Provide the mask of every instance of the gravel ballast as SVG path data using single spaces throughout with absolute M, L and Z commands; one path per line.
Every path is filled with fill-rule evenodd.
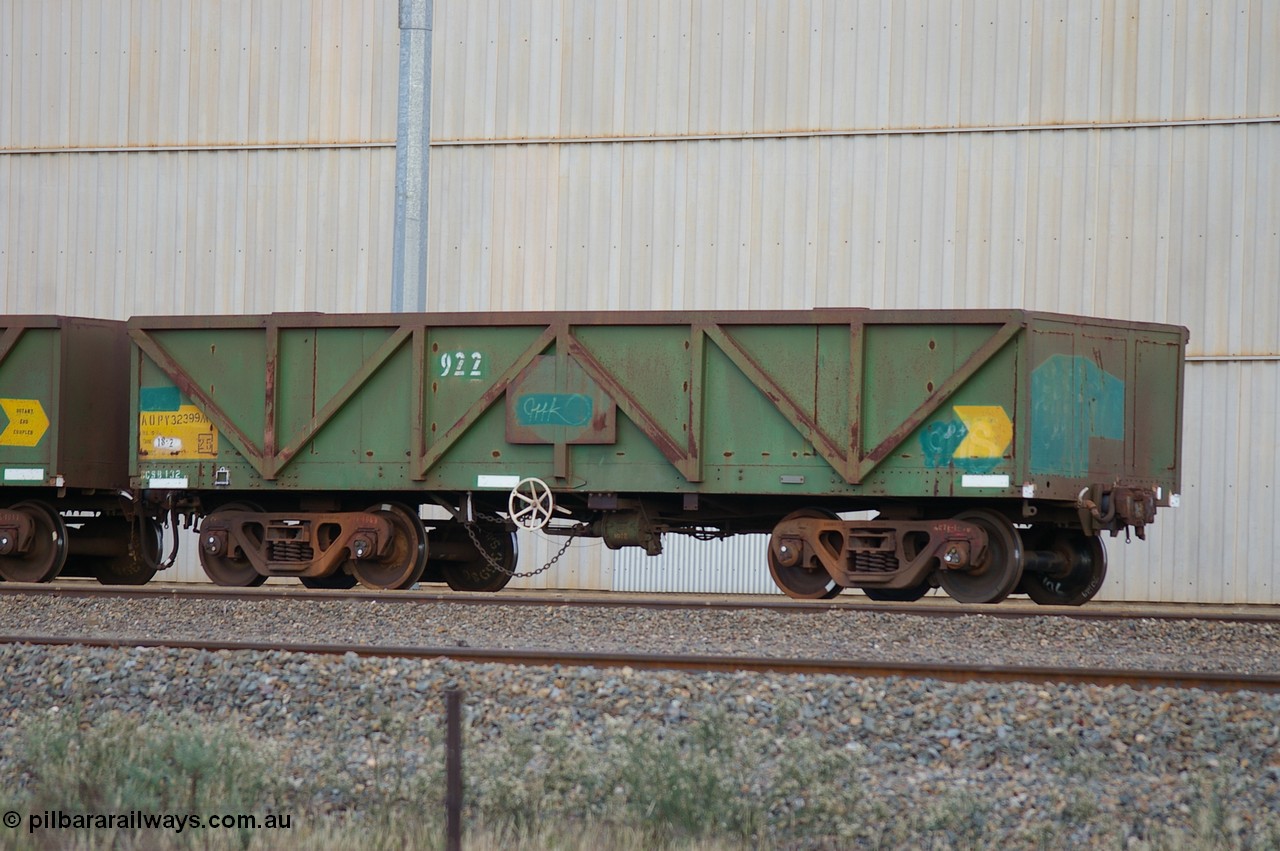
M 936 617 L 836 609 L 808 612 L 760 609 L 721 610 L 509 605 L 335 599 L 318 594 L 308 598 L 227 599 L 0 596 L 0 627 L 6 633 L 68 637 L 226 639 L 283 643 L 335 643 L 676 654 L 741 655 L 798 658 L 848 658 L 871 661 L 940 662 L 1280 674 L 1280 624 L 1156 619 L 1094 621 L 1048 616 L 1010 619 L 986 616 Z
M 724 735 L 730 786 L 763 815 L 749 845 L 900 845 L 908 835 L 934 845 L 1003 843 L 1011 847 L 1161 847 L 1165 830 L 1262 847 L 1280 840 L 1280 695 L 1262 693 L 1051 685 L 956 683 L 922 680 L 514 666 L 340 656 L 138 648 L 121 650 L 12 645 L 0 647 L 0 775 L 9 789 L 21 788 L 20 744 L 30 723 L 72 712 L 88 720 L 117 712 L 140 719 L 192 713 L 204 721 L 230 725 L 270 752 L 289 805 L 311 812 L 358 812 L 383 793 L 389 770 L 409 784 L 438 782 L 444 691 L 455 687 L 465 692 L 468 789 L 473 801 L 508 801 L 569 818 L 592 806 L 582 788 L 542 788 L 534 781 L 557 771 L 604 777 L 620 749 L 645 741 L 690 747 L 712 723 Z M 4 631 L 68 635 L 259 639 L 749 654 L 1035 663 L 1265 672 L 1278 669 L 1275 626 L 1185 621 L 1085 622 L 1059 619 L 929 618 L 845 611 L 810 614 L 385 604 L 316 599 L 244 601 L 0 598 Z M 606 794 L 625 797 L 634 792 L 620 784 Z

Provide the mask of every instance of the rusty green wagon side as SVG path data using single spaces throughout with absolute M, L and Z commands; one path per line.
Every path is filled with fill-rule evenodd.
M 123 322 L 56 316 L 0 316 L 0 578 L 11 581 L 45 582 L 59 575 L 94 576 L 103 582 L 136 584 L 148 581 L 155 572 L 130 554 L 140 546 L 139 532 L 155 550 L 157 529 L 138 517 L 141 526 L 131 529 L 128 498 L 121 495 L 128 486 L 128 345 Z
M 201 518 L 202 562 L 216 582 L 251 585 L 270 575 L 295 575 L 308 584 L 406 587 L 425 575 L 457 587 L 497 590 L 515 564 L 514 524 L 658 551 L 666 533 L 709 535 L 770 531 L 769 566 L 780 587 L 792 596 L 822 598 L 854 586 L 882 599 L 913 599 L 937 584 L 961 600 L 993 602 L 1019 590 L 1042 602 L 1080 603 L 1092 596 L 1106 572 L 1099 532 L 1144 529 L 1178 494 L 1185 328 L 1021 311 L 888 311 L 821 309 L 791 312 L 571 313 L 141 318 L 130 320 L 133 484 L 157 503 Z M 443 505 L 450 518 L 423 529 L 416 505 Z M 877 509 L 872 521 L 844 521 L 838 512 Z

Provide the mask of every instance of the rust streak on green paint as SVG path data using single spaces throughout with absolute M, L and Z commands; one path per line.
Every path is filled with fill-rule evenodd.
M 226 437 L 260 475 L 269 479 L 266 461 L 263 453 L 243 431 L 234 424 L 213 398 L 194 382 L 172 355 L 144 330 L 132 329 L 129 333 L 134 342 L 143 353 L 174 382 L 176 386 L 196 404 L 222 435 Z
M 854 483 L 860 483 L 864 478 L 932 415 L 969 379 L 1019 333 L 1023 326 L 1021 321 L 1012 320 L 1007 322 L 948 378 L 939 385 L 925 401 L 877 446 L 859 460 Z

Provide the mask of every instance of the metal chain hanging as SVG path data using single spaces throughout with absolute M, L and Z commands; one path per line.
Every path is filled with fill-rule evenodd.
M 528 578 L 536 576 L 548 570 L 558 562 L 572 544 L 575 538 L 580 536 L 591 524 L 584 522 L 571 528 L 564 544 L 557 553 L 543 565 L 535 570 L 526 572 L 513 571 L 504 566 L 481 542 L 475 531 L 476 522 L 464 522 L 463 526 L 476 549 L 492 569 L 513 578 Z M 498 523 L 504 522 L 501 517 L 494 515 L 484 515 L 476 514 L 477 520 L 483 519 Z

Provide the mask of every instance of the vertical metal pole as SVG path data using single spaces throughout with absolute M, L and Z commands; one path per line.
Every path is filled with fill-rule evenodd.
M 446 738 L 446 848 L 450 851 L 462 851 L 462 833 L 461 814 L 463 799 L 461 717 L 461 692 L 455 689 L 446 692 L 446 717 L 447 721 Z
M 399 0 L 400 55 L 396 163 L 396 202 L 394 234 L 392 302 L 391 309 L 396 312 L 420 312 L 426 309 L 429 186 L 432 40 L 434 0 Z

